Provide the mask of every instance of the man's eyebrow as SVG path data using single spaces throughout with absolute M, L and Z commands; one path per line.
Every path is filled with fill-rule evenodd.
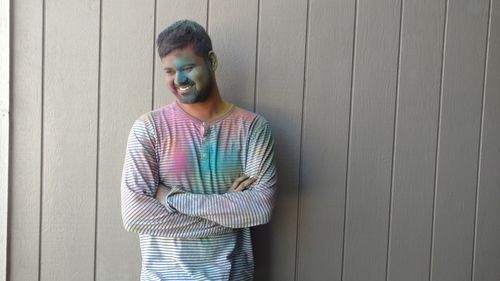
M 197 64 L 193 63 L 185 63 L 187 64 L 183 64 L 179 65 L 179 68 L 182 68 L 191 66 L 195 66 Z M 176 67 L 164 67 L 163 70 L 171 70 L 176 69 Z

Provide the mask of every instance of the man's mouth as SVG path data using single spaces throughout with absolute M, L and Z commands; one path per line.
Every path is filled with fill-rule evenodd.
M 193 86 L 194 85 L 190 84 L 188 85 L 184 85 L 178 86 L 176 87 L 179 93 L 184 94 L 188 92 Z

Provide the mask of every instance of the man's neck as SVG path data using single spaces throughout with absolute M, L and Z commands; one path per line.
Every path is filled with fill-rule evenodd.
M 186 112 L 197 119 L 204 122 L 210 122 L 216 120 L 225 114 L 231 108 L 231 104 L 222 99 L 218 91 L 214 91 L 205 101 L 191 104 L 185 104 L 178 102 L 179 106 Z

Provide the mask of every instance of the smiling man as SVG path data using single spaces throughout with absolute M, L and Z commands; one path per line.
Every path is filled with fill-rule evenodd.
M 250 233 L 250 227 L 269 222 L 273 207 L 277 181 L 274 153 L 274 143 L 268 122 L 262 117 L 231 104 L 221 98 L 215 77 L 217 58 L 212 49 L 211 40 L 203 27 L 192 21 L 185 20 L 176 22 L 160 33 L 157 39 L 157 45 L 169 89 L 176 98 L 175 102 L 141 116 L 134 124 L 129 135 L 122 179 L 122 216 L 126 230 L 139 233 L 142 256 L 141 280 L 253 280 L 253 257 Z

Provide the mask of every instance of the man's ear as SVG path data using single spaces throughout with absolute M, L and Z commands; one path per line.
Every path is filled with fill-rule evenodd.
M 208 61 L 210 69 L 214 72 L 215 72 L 216 68 L 217 70 L 218 62 L 217 57 L 214 51 L 209 51 L 208 56 Z

